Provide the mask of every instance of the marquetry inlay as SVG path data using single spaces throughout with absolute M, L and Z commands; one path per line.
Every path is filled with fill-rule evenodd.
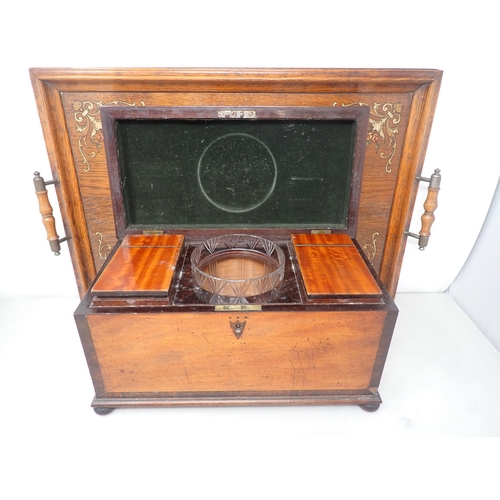
M 137 104 L 117 100 L 104 103 L 101 100 L 96 102 L 73 100 L 72 105 L 74 112 L 74 118 L 76 122 L 76 130 L 79 135 L 78 140 L 78 147 L 83 163 L 85 166 L 83 172 L 90 172 L 90 159 L 94 158 L 101 150 L 103 146 L 103 139 L 102 126 L 100 116 L 100 108 L 103 106 L 136 106 Z M 140 105 L 145 106 L 145 103 L 141 100 Z
M 380 233 L 376 232 L 372 235 L 372 242 L 368 243 L 363 246 L 363 249 L 369 261 L 372 262 L 377 252 L 377 249 L 376 244 L 377 240 L 376 237 L 380 235 L 378 234 Z
M 369 104 L 361 102 L 347 104 L 342 103 L 342 106 L 370 106 L 370 112 L 367 139 L 367 145 L 373 146 L 381 158 L 387 160 L 385 167 L 387 173 L 392 173 L 392 161 L 397 150 L 397 136 L 399 132 L 399 124 L 401 120 L 401 114 L 403 110 L 403 104 L 399 102 L 382 104 L 378 103 Z M 333 106 L 338 105 L 334 101 Z

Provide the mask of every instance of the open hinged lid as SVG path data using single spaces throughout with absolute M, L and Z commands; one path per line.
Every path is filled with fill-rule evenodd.
M 193 107 L 102 107 L 101 112 L 117 235 L 119 239 L 128 234 L 158 231 L 189 235 L 193 240 L 205 235 L 231 231 L 288 235 L 295 232 L 320 231 L 343 232 L 355 237 L 369 110 L 365 107 Z

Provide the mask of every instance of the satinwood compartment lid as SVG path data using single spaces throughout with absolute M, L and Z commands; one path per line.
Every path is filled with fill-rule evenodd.
M 307 231 L 343 232 L 355 237 L 369 108 L 360 107 L 102 107 L 101 114 L 117 236 L 150 231 L 174 232 L 192 237 L 235 232 L 281 235 Z
M 382 291 L 376 281 L 351 238 L 345 234 L 291 234 L 291 240 L 299 266 L 299 271 L 303 280 L 306 293 L 309 298 L 316 299 L 346 296 L 368 297 L 381 296 Z
M 167 294 L 172 282 L 184 239 L 183 235 L 163 234 L 161 235 L 127 235 L 111 256 L 107 264 L 97 278 L 91 290 L 92 296 L 115 296 L 122 295 L 145 296 L 161 296 Z

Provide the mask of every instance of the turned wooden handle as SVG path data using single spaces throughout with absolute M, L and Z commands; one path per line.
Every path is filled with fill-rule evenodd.
M 424 203 L 424 213 L 421 218 L 422 226 L 419 236 L 419 249 L 424 250 L 428 243 L 431 234 L 430 230 L 435 218 L 434 213 L 438 205 L 438 195 L 440 188 L 441 177 L 440 170 L 436 169 L 430 179 L 422 178 L 416 178 L 419 180 L 424 180 L 429 182 L 428 194 Z
M 42 223 L 44 224 L 51 250 L 58 256 L 60 253 L 60 240 L 55 228 L 55 219 L 53 215 L 53 209 L 49 201 L 47 190 L 45 189 L 46 184 L 43 178 L 41 177 L 39 172 L 35 172 L 33 181 L 35 186 L 35 191 L 38 198 L 40 213 L 42 216 Z

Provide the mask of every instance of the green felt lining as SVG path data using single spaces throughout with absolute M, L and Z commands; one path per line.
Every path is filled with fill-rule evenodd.
M 356 120 L 186 120 L 146 120 L 129 119 L 116 121 L 117 152 L 125 210 L 126 227 L 205 228 L 272 228 L 276 227 L 311 228 L 346 228 L 347 223 L 356 131 Z

